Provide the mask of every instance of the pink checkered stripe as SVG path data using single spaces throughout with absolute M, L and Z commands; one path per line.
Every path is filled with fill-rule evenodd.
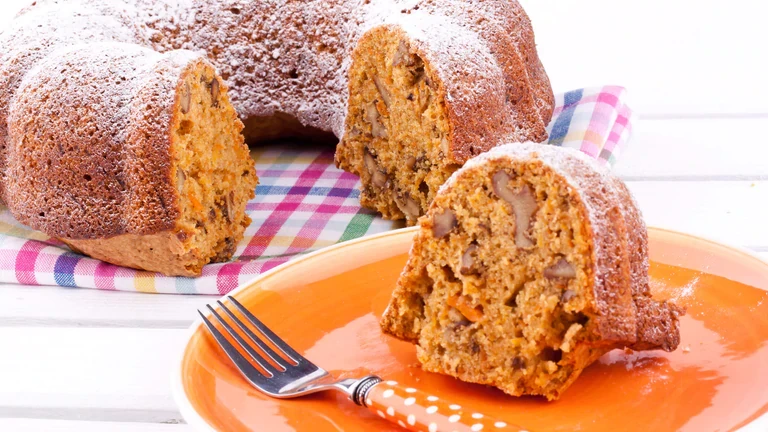
M 359 182 L 357 177 L 334 168 L 332 148 L 314 149 L 306 145 L 283 145 L 252 150 L 261 181 L 255 199 L 248 203 L 247 211 L 253 220 L 237 249 L 232 262 L 207 265 L 199 278 L 170 277 L 116 266 L 73 253 L 60 242 L 19 224 L 5 208 L 0 208 L 0 282 L 33 285 L 54 285 L 112 290 L 191 294 L 224 294 L 257 275 L 288 261 L 293 257 L 339 242 L 400 227 L 401 223 L 386 221 L 359 207 Z M 627 106 L 625 90 L 617 85 L 577 90 L 557 95 L 553 119 L 549 127 L 550 144 L 579 149 L 609 165 L 615 163 L 629 139 L 634 115 Z
M 606 86 L 602 87 L 582 89 L 557 95 L 553 119 L 548 128 L 551 144 L 578 149 L 611 167 L 615 164 L 631 135 L 631 125 L 634 120 L 634 114 L 626 103 L 627 95 L 626 90 L 619 86 Z M 566 134 L 557 124 L 564 119 L 568 119 Z

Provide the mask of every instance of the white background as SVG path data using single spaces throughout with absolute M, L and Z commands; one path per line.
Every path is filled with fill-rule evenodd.
M 539 52 L 556 92 L 592 85 L 617 84 L 629 88 L 631 105 L 640 115 L 633 141 L 616 168 L 639 200 L 648 224 L 694 233 L 752 249 L 768 259 L 768 23 L 768 1 L 647 0 L 634 2 L 609 0 L 523 0 L 535 28 Z M 184 331 L 195 316 L 195 309 L 212 299 L 207 297 L 153 295 L 14 285 L 0 287 L 0 431 L 136 431 L 165 432 L 188 431 L 170 397 L 169 374 Z M 0 29 L 4 28 L 18 9 L 27 2 L 3 0 L 0 9 Z

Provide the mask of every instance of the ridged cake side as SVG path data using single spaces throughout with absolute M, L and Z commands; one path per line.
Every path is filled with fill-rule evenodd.
M 59 238 L 75 248 L 105 261 L 178 275 L 197 275 L 210 260 L 230 258 L 248 222 L 244 204 L 252 197 L 256 181 L 254 166 L 241 136 L 242 125 L 226 96 L 226 86 L 216 77 L 212 66 L 199 55 L 183 51 L 162 54 L 130 44 L 103 43 L 75 46 L 48 56 L 26 75 L 12 104 L 8 121 L 10 146 L 7 157 L 9 208 L 21 222 Z
M 123 25 L 114 16 L 107 16 L 96 10 L 73 1 L 65 4 L 48 4 L 44 7 L 31 7 L 21 12 L 0 35 L 0 90 L 0 139 L 0 200 L 9 203 L 5 178 L 7 177 L 6 162 L 9 149 L 7 121 L 12 101 L 19 86 L 27 73 L 39 62 L 58 49 L 73 45 L 104 42 L 115 42 L 134 43 L 137 39 L 134 31 Z

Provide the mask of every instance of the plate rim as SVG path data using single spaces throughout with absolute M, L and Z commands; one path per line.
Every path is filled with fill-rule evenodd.
M 202 432 L 218 432 L 194 408 L 188 398 L 184 388 L 182 376 L 182 367 L 189 342 L 202 324 L 202 319 L 198 315 L 193 322 L 186 330 L 184 334 L 184 341 L 175 358 L 170 380 L 172 397 L 183 418 L 194 430 Z M 287 268 L 319 255 L 343 248 L 387 237 L 405 235 L 412 232 L 415 234 L 419 227 L 415 226 L 396 229 L 339 243 L 319 249 L 286 262 L 275 267 L 242 283 L 226 295 L 233 295 L 248 288 L 262 279 L 282 271 Z M 745 247 L 727 244 L 712 238 L 660 227 L 648 226 L 648 231 L 657 231 L 687 237 L 706 242 L 744 254 L 767 266 L 768 261 Z M 749 431 L 768 430 L 768 412 L 737 429 L 739 431 Z M 214 303 L 224 296 L 211 296 L 211 301 L 206 304 Z

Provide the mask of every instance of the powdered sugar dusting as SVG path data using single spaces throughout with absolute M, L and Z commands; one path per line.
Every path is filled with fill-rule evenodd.
M 665 366 L 668 360 L 662 355 L 652 352 L 644 352 L 630 351 L 629 353 L 622 351 L 616 350 L 608 353 L 599 359 L 599 363 L 609 366 L 614 365 L 619 366 L 623 366 L 626 371 L 630 371 L 636 374 L 646 376 L 647 382 L 641 389 L 641 395 L 648 395 L 653 392 L 654 388 L 670 382 L 671 378 L 665 371 Z
M 700 280 L 700 274 L 697 274 L 690 279 L 685 285 L 675 288 L 671 290 L 667 288 L 664 290 L 671 293 L 671 299 L 681 304 L 687 304 L 692 300 Z M 658 284 L 663 284 L 663 282 L 657 281 L 653 281 L 651 285 Z
M 402 26 L 431 55 L 440 78 L 446 83 L 447 97 L 454 101 L 462 119 L 469 119 L 479 100 L 495 95 L 503 99 L 505 93 L 498 90 L 507 86 L 507 98 L 519 106 L 504 110 L 505 100 L 485 101 L 486 115 L 516 117 L 519 109 L 538 118 L 535 122 L 515 118 L 505 122 L 506 132 L 490 129 L 491 134 L 475 133 L 463 139 L 477 141 L 482 149 L 496 144 L 502 135 L 515 138 L 534 137 L 546 126 L 552 109 L 551 90 L 533 49 L 533 34 L 519 4 L 506 1 L 490 1 L 470 4 L 444 0 L 287 0 L 269 3 L 247 0 L 42 0 L 23 11 L 10 31 L 35 43 L 42 33 L 37 26 L 52 27 L 42 16 L 55 13 L 60 34 L 73 36 L 73 40 L 60 39 L 50 45 L 61 46 L 81 43 L 77 36 L 88 26 L 102 30 L 97 40 L 129 41 L 161 52 L 182 49 L 205 52 L 228 84 L 232 100 L 241 117 L 268 116 L 281 112 L 296 116 L 303 124 L 342 135 L 347 101 L 347 76 L 351 53 L 362 34 L 376 25 L 391 24 Z M 5 53 L 33 49 L 10 41 L 2 46 Z M 529 87 L 530 101 L 517 96 L 514 86 Z M 532 130 L 514 131 L 515 125 L 537 126 Z M 512 63 L 524 61 L 529 62 L 527 67 L 513 67 Z M 98 24 L 99 19 L 108 19 L 113 22 Z M 522 41 L 531 46 L 517 47 Z

